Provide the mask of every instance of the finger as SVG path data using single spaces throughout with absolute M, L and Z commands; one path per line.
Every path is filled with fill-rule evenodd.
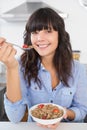
M 12 49 L 12 50 L 8 58 L 8 60 L 9 62 L 14 60 L 15 56 L 17 52 L 16 49 Z
M 10 44 L 8 44 L 4 42 L 0 49 L 0 56 L 5 55 L 3 54 L 7 54 L 5 53 L 14 47 Z
M 52 129 L 56 129 L 60 123 L 59 121 L 58 123 L 50 125 L 47 126 L 47 127 Z
M 1 49 L 6 40 L 7 39 L 1 38 L 0 39 L 0 49 Z
M 66 119 L 67 119 L 67 115 L 65 114 L 63 118 Z
M 65 112 L 65 113 L 63 117 L 65 119 L 67 119 L 67 110 L 64 106 Z
M 37 126 L 44 127 L 42 128 L 47 128 L 47 125 L 45 125 L 37 123 Z
M 57 128 L 60 123 L 59 121 L 58 123 L 49 125 L 44 125 L 37 123 L 37 125 L 44 128 L 48 128 L 53 129 Z
M 1 49 L 0 52 L 0 59 L 4 60 L 3 61 L 7 58 L 8 58 L 8 57 L 10 54 L 12 50 L 12 47 L 8 45 L 5 44 Z
M 7 50 L 2 58 L 2 62 L 6 64 L 12 63 L 13 60 L 14 62 L 15 53 L 16 55 L 16 50 L 11 47 L 10 46 L 8 50 L 7 48 Z
M 15 52 L 17 51 L 13 50 L 12 51 L 6 61 L 4 62 L 8 69 L 9 67 L 10 69 L 16 67 L 14 66 L 18 65 L 18 63 L 16 59 L 15 58 Z
M 9 45 L 4 42 L 3 43 L 0 47 L 2 47 L 0 49 L 0 53 L 4 53 Z
M 0 45 L 2 45 L 2 43 L 6 41 L 6 39 L 1 37 L 0 38 Z
M 12 44 L 11 43 L 7 43 L 5 39 L 1 39 L 0 37 L 0 49 L 5 48 L 7 46 L 12 46 Z

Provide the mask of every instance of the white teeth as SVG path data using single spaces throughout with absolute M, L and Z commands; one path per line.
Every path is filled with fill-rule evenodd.
M 47 45 L 37 45 L 41 48 L 43 48 L 49 46 Z

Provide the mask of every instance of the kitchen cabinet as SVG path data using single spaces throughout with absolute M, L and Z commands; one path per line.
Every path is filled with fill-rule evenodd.
M 4 107 L 4 95 L 6 87 L 1 84 L 0 85 L 0 122 L 5 112 Z
M 5 112 L 4 107 L 4 94 L 6 90 L 6 78 L 5 73 L 0 73 L 0 120 L 1 122 L 3 115 L 4 117 Z

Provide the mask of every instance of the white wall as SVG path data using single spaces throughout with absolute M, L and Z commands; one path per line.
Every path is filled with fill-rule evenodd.
M 84 63 L 87 63 L 87 46 L 86 48 L 87 40 L 87 10 L 80 6 L 79 0 L 42 0 L 51 6 L 55 8 L 68 13 L 69 15 L 69 16 L 66 20 L 65 18 L 66 30 L 70 33 L 72 48 L 75 50 L 81 50 L 81 56 L 80 61 Z M 0 20 L 0 36 L 6 37 L 8 41 L 16 43 L 22 45 L 23 41 L 23 34 L 24 30 L 25 22 L 18 23 L 10 23 L 3 20 Z M 0 0 L 0 9 L 1 13 L 2 13 L 24 2 L 26 0 L 14 0 L 16 1 L 8 0 Z
M 10 42 L 15 43 L 20 45 L 21 47 L 23 43 L 23 35 L 25 24 L 24 22 L 19 23 L 21 22 L 8 22 L 2 19 L 0 19 L 0 37 L 5 37 L 9 43 Z M 0 0 L 0 12 L 1 14 L 19 5 L 23 3 L 25 0 L 14 0 L 16 1 L 8 0 Z M 18 49 L 18 53 L 16 53 L 20 55 L 21 54 L 21 50 L 20 50 L 17 48 Z

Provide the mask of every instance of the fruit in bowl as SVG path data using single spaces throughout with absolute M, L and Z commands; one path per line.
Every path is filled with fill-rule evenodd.
M 43 103 L 35 105 L 29 109 L 29 113 L 30 115 L 33 119 L 35 121 L 38 123 L 45 125 L 54 124 L 61 121 L 63 118 L 66 112 L 64 108 L 62 106 L 51 103 Z

